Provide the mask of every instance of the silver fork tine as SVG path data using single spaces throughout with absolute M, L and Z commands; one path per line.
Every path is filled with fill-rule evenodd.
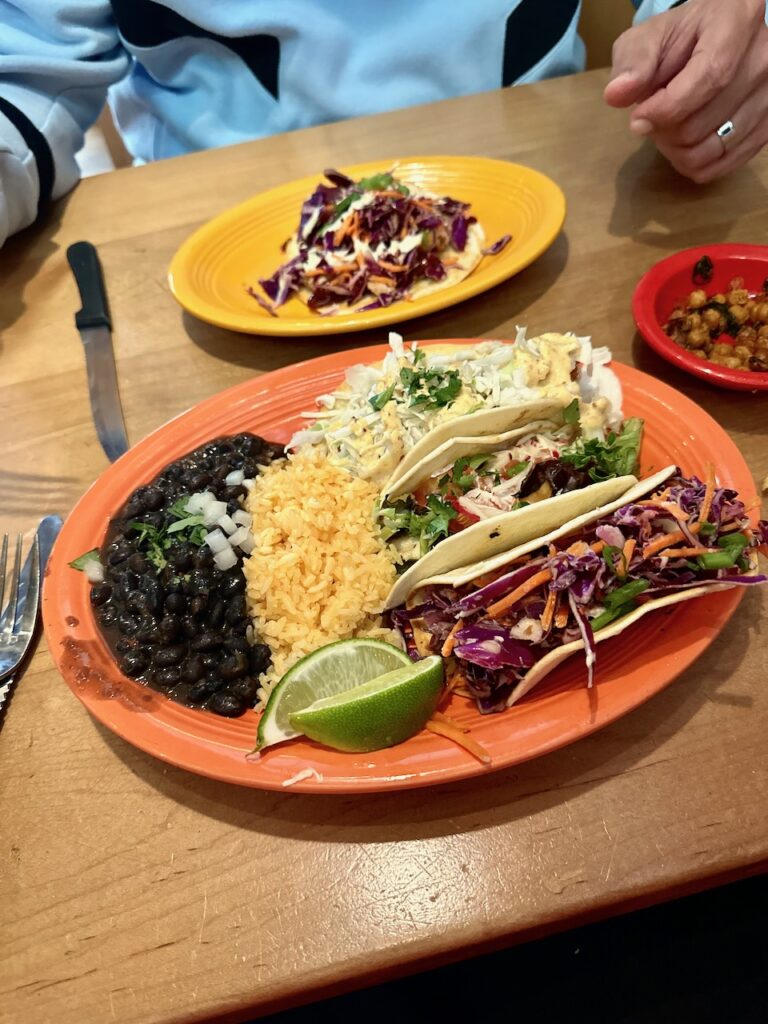
M 21 560 L 23 535 L 19 533 L 17 539 L 16 549 L 11 580 L 11 588 L 8 605 L 3 616 L 6 626 L 6 630 L 9 634 L 13 633 L 15 624 L 17 609 L 19 583 L 22 565 Z
M 2 548 L 0 552 L 0 613 L 2 612 L 5 589 L 5 580 L 7 564 L 7 555 L 9 538 L 7 532 L 3 537 Z

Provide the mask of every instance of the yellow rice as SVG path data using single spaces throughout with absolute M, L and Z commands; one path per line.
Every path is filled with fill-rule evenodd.
M 247 509 L 252 515 L 256 547 L 244 564 L 249 610 L 258 639 L 270 646 L 274 664 L 261 678 L 260 701 L 264 701 L 276 682 L 299 658 L 331 641 L 369 635 L 393 642 L 394 634 L 383 627 L 380 612 L 395 578 L 395 571 L 373 518 L 379 491 L 374 485 L 330 464 L 324 454 L 316 449 L 304 449 L 287 460 L 262 470 L 247 500 Z

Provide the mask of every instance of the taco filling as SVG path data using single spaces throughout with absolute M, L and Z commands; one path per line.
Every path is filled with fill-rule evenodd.
M 441 585 L 425 586 L 407 604 L 391 613 L 393 625 L 399 628 L 414 660 L 436 652 L 452 660 L 448 673 L 456 689 L 474 698 L 483 713 L 499 711 L 519 697 L 527 673 L 551 652 L 579 640 L 585 651 L 589 685 L 593 679 L 596 643 L 601 632 L 637 609 L 667 596 L 718 585 L 737 586 L 767 582 L 768 577 L 756 573 L 756 551 L 768 543 L 768 521 L 751 528 L 745 506 L 734 490 L 716 487 L 713 479 L 683 478 L 678 472 L 647 498 L 626 504 L 531 552 L 498 570 L 458 587 Z
M 518 437 L 502 450 L 463 455 L 434 472 L 406 497 L 384 504 L 378 515 L 383 536 L 397 550 L 401 563 L 405 564 L 421 557 L 447 537 L 478 523 L 553 497 L 582 489 L 596 482 L 635 473 L 637 466 L 643 427 L 642 420 L 634 418 L 624 422 L 619 432 L 608 431 L 605 439 L 582 437 L 578 423 L 579 403 L 575 400 L 565 412 L 566 423 L 560 428 L 544 430 L 542 424 Z
M 484 234 L 468 203 L 430 193 L 396 178 L 389 171 L 355 181 L 337 170 L 325 171 L 329 184 L 320 183 L 302 207 L 297 231 L 284 246 L 288 258 L 271 277 L 259 282 L 267 299 L 249 287 L 248 292 L 272 314 L 293 295 L 303 298 L 311 310 L 327 315 L 354 307 L 359 311 L 373 310 L 461 280 L 476 267 L 483 255 L 496 255 L 511 240 L 508 234 L 484 249 Z

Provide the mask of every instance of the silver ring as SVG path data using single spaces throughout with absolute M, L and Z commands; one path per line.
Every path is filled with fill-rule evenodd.
M 724 123 L 715 131 L 722 144 L 724 154 L 727 150 L 727 141 L 734 132 L 735 131 L 735 127 L 731 119 Z

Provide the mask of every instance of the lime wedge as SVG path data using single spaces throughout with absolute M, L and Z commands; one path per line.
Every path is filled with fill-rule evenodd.
M 290 725 L 312 739 L 340 751 L 361 752 L 376 750 L 402 742 L 419 731 L 434 712 L 442 691 L 444 674 L 442 658 L 431 656 L 419 662 L 397 668 L 351 689 L 316 701 L 307 707 L 289 714 Z
M 285 674 L 271 693 L 258 727 L 256 751 L 297 736 L 301 733 L 289 723 L 289 715 L 305 708 L 319 699 L 338 695 L 389 671 L 413 664 L 407 654 L 394 646 L 375 639 L 360 638 L 341 641 L 326 645 L 304 657 Z

